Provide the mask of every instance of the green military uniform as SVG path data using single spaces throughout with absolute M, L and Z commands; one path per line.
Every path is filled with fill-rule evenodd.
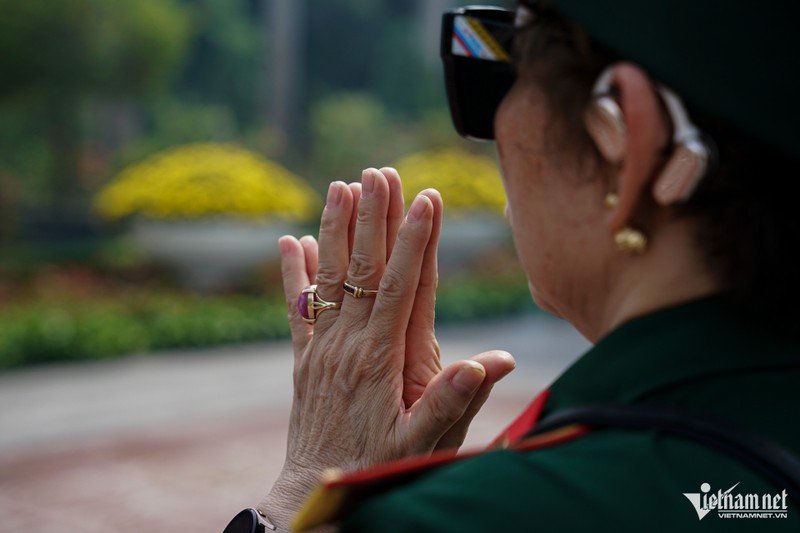
M 710 496 L 733 487 L 731 495 L 769 495 L 776 509 L 781 509 L 782 487 L 773 486 L 747 466 L 724 453 L 694 441 L 647 430 L 604 429 L 555 445 L 524 452 L 507 450 L 494 451 L 433 470 L 412 482 L 365 501 L 345 520 L 343 532 L 372 531 L 390 532 L 427 531 L 443 532 L 492 531 L 800 531 L 800 508 L 787 499 L 786 518 L 721 518 L 716 510 L 701 517 L 686 494 L 704 495 L 702 484 Z M 649 405 L 688 408 L 721 417 L 800 454 L 800 339 L 776 335 L 733 313 L 718 296 L 666 309 L 630 321 L 612 332 L 572 366 L 552 385 L 543 415 L 587 404 Z

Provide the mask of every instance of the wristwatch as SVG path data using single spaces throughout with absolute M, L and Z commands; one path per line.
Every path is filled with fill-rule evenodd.
M 234 517 L 224 530 L 223 533 L 266 533 L 266 531 L 278 531 L 277 527 L 271 523 L 267 516 L 256 509 L 252 508 L 248 508 L 243 510 Z

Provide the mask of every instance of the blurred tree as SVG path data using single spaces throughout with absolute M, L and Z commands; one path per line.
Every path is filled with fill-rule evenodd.
M 114 170 L 143 159 L 170 146 L 195 142 L 235 142 L 264 127 L 266 116 L 263 109 L 268 71 L 263 50 L 267 33 L 260 28 L 260 3 L 273 0 L 180 0 L 192 30 L 183 63 L 176 65 L 175 82 L 155 97 L 138 101 L 133 112 L 134 130 L 113 144 L 113 159 L 103 177 L 108 180 Z M 109 139 L 108 126 L 102 123 L 91 133 L 94 138 Z
M 269 50 L 271 54 L 271 74 L 269 96 L 265 95 L 265 107 L 278 129 L 283 132 L 286 143 L 292 146 L 302 146 L 307 132 L 303 125 L 307 117 L 302 105 L 304 100 L 306 72 L 304 60 L 304 45 L 307 40 L 307 35 L 304 29 L 305 0 L 264 0 L 270 4 L 270 8 L 264 10 L 264 22 L 265 30 L 271 32 L 272 38 Z
M 377 155 L 378 148 L 393 132 L 386 126 L 389 121 L 387 111 L 380 101 L 366 93 L 345 92 L 331 95 L 316 103 L 311 112 L 311 130 L 315 140 L 312 153 L 313 159 L 324 175 L 319 178 L 323 184 L 335 178 L 350 181 L 359 177 L 357 165 L 381 165 L 378 161 L 371 163 Z
M 96 188 L 119 168 L 172 145 L 201 141 L 241 141 L 311 175 L 347 172 L 368 160 L 374 165 L 420 147 L 428 129 L 416 126 L 445 107 L 437 54 L 431 46 L 437 35 L 440 8 L 466 1 L 454 0 L 141 0 L 123 2 L 103 0 L 0 0 L 0 175 L 5 205 L 39 206 L 47 195 L 60 200 Z M 456 140 L 448 123 L 435 134 L 450 143 Z M 280 6 L 290 23 L 285 25 L 277 13 Z
M 438 57 L 438 37 L 442 11 L 447 7 L 468 2 L 452 0 L 316 0 L 307 10 L 306 29 L 300 29 L 306 37 L 306 62 L 308 74 L 308 101 L 317 102 L 332 92 L 353 91 L 370 93 L 384 104 L 390 113 L 413 119 L 444 105 L 444 94 Z
M 120 99 L 145 94 L 163 86 L 182 58 L 188 33 L 187 18 L 182 8 L 173 0 L 138 0 L 134 2 L 109 2 L 105 0 L 0 0 L 0 72 L 0 100 L 41 112 L 43 132 L 50 156 L 50 179 L 51 205 L 58 210 L 75 196 L 79 177 L 82 129 L 80 117 L 81 107 L 88 97 L 101 96 Z
M 197 104 L 225 105 L 232 110 L 234 120 L 244 129 L 260 122 L 258 112 L 261 102 L 260 86 L 263 85 L 266 69 L 263 51 L 265 36 L 259 25 L 259 0 L 181 0 L 189 14 L 189 18 L 194 34 L 189 46 L 186 62 L 173 92 L 182 101 Z

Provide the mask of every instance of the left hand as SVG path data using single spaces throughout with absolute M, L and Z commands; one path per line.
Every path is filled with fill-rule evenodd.
M 433 328 L 434 307 L 437 278 L 436 255 L 443 202 L 435 190 L 424 191 L 415 200 L 405 220 L 399 176 L 391 169 L 364 171 L 364 187 L 333 183 L 322 220 L 319 246 L 311 237 L 281 239 L 284 286 L 289 305 L 295 355 L 295 389 L 286 464 L 264 507 L 272 513 L 294 509 L 325 467 L 361 468 L 401 457 L 461 445 L 470 421 L 488 396 L 491 386 L 513 368 L 513 359 L 505 352 L 488 352 L 442 369 Z M 329 301 L 343 301 L 342 309 L 323 312 L 313 328 L 301 321 L 296 308 L 297 294 L 314 279 L 321 297 Z M 376 298 L 354 299 L 341 290 L 345 279 L 358 286 L 380 289 Z

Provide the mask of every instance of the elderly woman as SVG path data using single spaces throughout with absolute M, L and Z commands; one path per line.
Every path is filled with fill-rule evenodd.
M 516 12 L 477 7 L 449 13 L 444 18 L 443 48 L 451 109 L 460 134 L 496 140 L 515 243 L 536 304 L 570 322 L 596 345 L 554 383 L 485 452 L 466 457 L 454 455 L 471 421 L 496 382 L 514 368 L 512 356 L 495 350 L 441 368 L 433 325 L 437 244 L 443 204 L 436 190 L 422 191 L 405 214 L 399 175 L 390 168 L 365 170 L 360 184 L 332 183 L 318 239 L 283 237 L 280 243 L 295 355 L 294 396 L 286 461 L 277 483 L 257 509 L 244 511 L 229 527 L 231 532 L 289 528 L 340 527 L 345 531 L 498 531 L 615 529 L 668 530 L 733 526 L 749 512 L 761 513 L 760 529 L 798 530 L 798 510 L 789 502 L 800 494 L 800 424 L 800 337 L 797 326 L 800 286 L 788 251 L 800 244 L 793 208 L 800 195 L 797 95 L 800 91 L 791 56 L 796 50 L 796 4 L 698 1 L 556 0 L 549 2 L 522 1 Z

